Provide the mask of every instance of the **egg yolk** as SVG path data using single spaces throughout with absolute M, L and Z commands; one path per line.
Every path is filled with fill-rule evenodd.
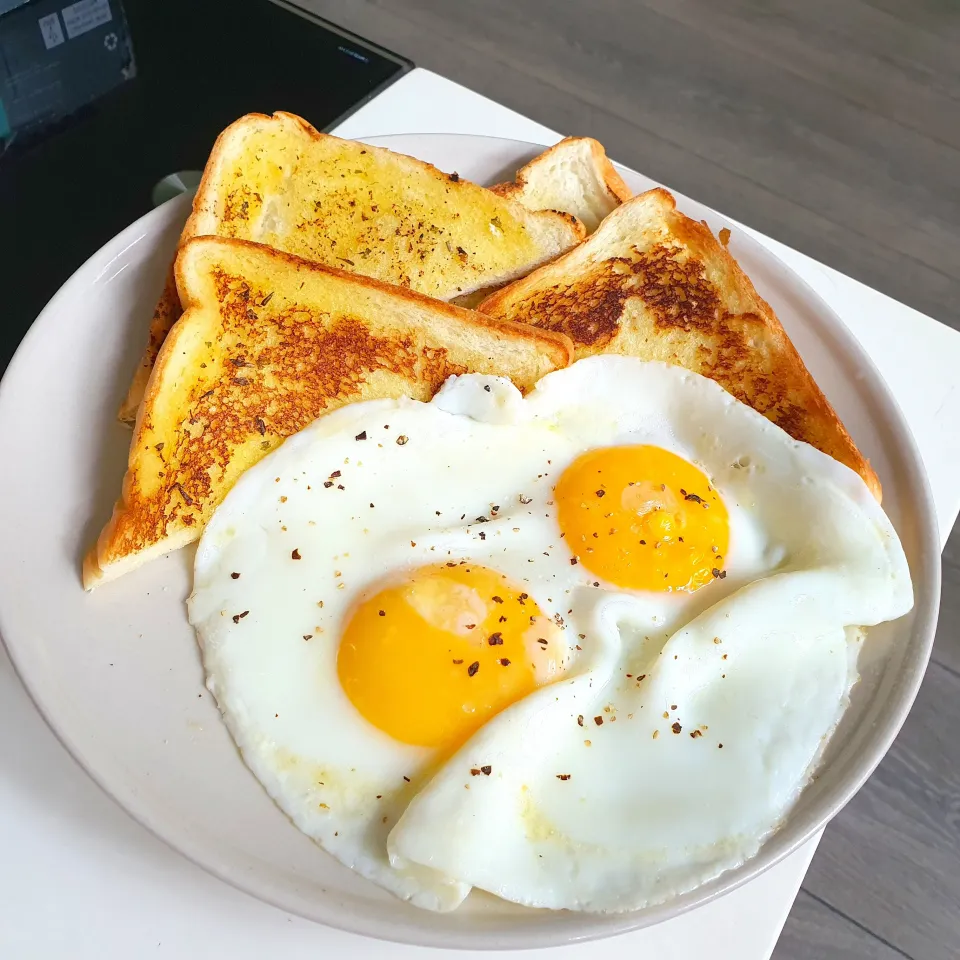
M 728 510 L 704 473 L 684 459 L 662 448 L 647 445 L 602 448 L 583 454 L 565 470 L 555 488 L 559 524 L 570 550 L 588 571 L 622 588 L 647 590 L 696 590 L 722 575 L 729 537 Z
M 549 679 L 562 662 L 561 630 L 520 586 L 493 569 L 463 561 L 420 568 L 402 582 L 387 587 L 355 608 L 343 633 L 336 663 L 341 687 L 364 718 L 398 742 L 453 751 L 493 715 Z

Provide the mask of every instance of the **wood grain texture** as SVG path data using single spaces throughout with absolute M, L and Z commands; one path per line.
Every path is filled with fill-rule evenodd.
M 960 273 L 960 74 L 949 31 L 940 32 L 860 0 L 730 0 L 719 5 L 706 0 L 597 0 L 591 3 L 516 3 L 506 0 L 453 5 L 445 0 L 313 0 L 311 5 L 321 13 L 413 57 L 418 62 L 561 131 L 597 136 L 612 156 L 939 319 L 960 326 L 956 294 Z
M 772 956 L 772 960 L 902 960 L 906 955 L 863 929 L 805 891 L 801 890 Z
M 960 679 L 960 527 L 950 536 L 943 554 L 942 575 L 942 599 L 936 640 L 933 653 L 933 660 L 949 669 Z
M 955 327 L 960 328 L 960 7 L 956 0 L 596 0 L 585 2 L 489 0 L 300 0 L 316 11 L 558 131 L 597 137 L 610 156 Z M 892 751 L 866 786 L 827 831 L 775 954 L 776 960 L 956 960 L 960 955 L 960 695 L 960 534 L 953 534 L 944 555 L 943 604 L 933 660 L 919 699 Z
M 955 960 L 960 953 L 960 735 L 960 678 L 935 662 L 930 666 L 917 701 L 893 748 L 863 789 L 828 828 L 804 884 L 804 888 L 915 960 Z

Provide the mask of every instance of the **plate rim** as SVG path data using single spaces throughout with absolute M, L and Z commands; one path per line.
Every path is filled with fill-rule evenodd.
M 0 636 L 14 670 L 34 706 L 67 752 L 118 808 L 188 860 L 242 892 L 281 909 L 346 932 L 410 945 L 460 949 L 521 949 L 547 947 L 597 940 L 647 927 L 684 914 L 750 882 L 797 850 L 833 818 L 864 784 L 886 754 L 910 712 L 929 662 L 939 611 L 940 589 L 940 536 L 932 494 L 916 441 L 897 401 L 872 358 L 827 300 L 774 252 L 733 221 L 696 200 L 671 190 L 682 209 L 685 202 L 710 211 L 717 220 L 737 231 L 737 242 L 743 242 L 808 302 L 877 387 L 896 432 L 910 484 L 921 494 L 916 504 L 921 560 L 930 569 L 922 587 L 928 601 L 920 608 L 918 587 L 918 615 L 911 632 L 922 640 L 921 656 L 903 663 L 909 674 L 901 681 L 900 710 L 885 718 L 870 754 L 855 761 L 837 786 L 818 797 L 792 841 L 776 845 L 771 855 L 769 848 L 782 833 L 774 834 L 748 862 L 687 893 L 639 911 L 603 916 L 581 913 L 578 924 L 564 927 L 560 935 L 545 933 L 541 924 L 531 929 L 460 934 L 416 928 L 384 929 L 394 925 L 388 920 L 365 926 L 362 919 L 338 910 L 334 903 L 312 915 L 269 893 L 269 884 L 258 885 L 255 877 L 239 877 L 209 858 L 189 839 L 164 830 L 147 809 L 109 784 L 85 757 L 83 749 L 41 701 L 29 679 L 29 668 L 19 658 L 5 626 L 4 604 L 0 603 Z M 29 357 L 43 336 L 44 316 L 54 315 L 78 276 L 85 274 L 106 248 L 117 246 L 116 252 L 103 264 L 103 269 L 155 230 L 155 222 L 164 223 L 179 206 L 187 207 L 187 195 L 182 195 L 144 214 L 92 253 L 53 295 L 23 337 L 0 382 L 0 412 L 5 407 L 14 373 Z M 514 147 L 515 151 L 534 154 L 545 146 L 524 140 L 459 133 L 405 133 L 357 138 L 383 147 L 409 140 L 477 140 Z M 629 167 L 615 163 L 617 169 L 654 186 L 659 184 Z

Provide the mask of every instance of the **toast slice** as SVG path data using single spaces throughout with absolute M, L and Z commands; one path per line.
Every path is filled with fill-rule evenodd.
M 807 442 L 858 472 L 879 501 L 880 482 L 812 377 L 769 304 L 762 299 L 732 256 L 705 225 L 678 213 L 672 194 L 658 187 L 619 206 L 589 239 L 561 258 L 488 297 L 478 309 L 501 320 L 519 321 L 566 334 L 574 341 L 576 359 L 600 353 L 619 353 L 676 364 L 715 380 L 738 399 L 753 407 L 797 440 Z
M 174 264 L 172 263 L 151 320 L 148 343 L 117 416 L 121 421 L 130 423 L 134 422 L 155 362 L 167 333 L 182 313 L 176 285 Z
M 531 210 L 556 210 L 571 214 L 583 223 L 588 233 L 593 233 L 603 219 L 619 205 L 632 197 L 632 192 L 608 158 L 602 145 L 592 138 L 568 137 L 535 158 L 517 172 L 515 182 L 495 185 L 491 190 L 520 203 Z
M 493 319 L 403 289 L 327 267 L 249 241 L 212 237 L 195 237 L 182 246 L 176 262 L 176 282 L 185 311 L 162 346 L 137 419 L 120 501 L 84 564 L 83 581 L 87 590 L 199 538 L 207 520 L 240 475 L 283 441 L 321 415 L 354 401 L 405 396 L 427 401 L 449 375 L 470 372 L 504 375 L 525 391 L 546 373 L 567 365 L 573 348 L 566 336 Z
M 446 300 L 505 284 L 564 252 L 584 237 L 584 227 L 571 215 L 547 210 L 536 211 L 422 161 L 381 148 L 320 133 L 302 118 L 280 111 L 271 116 L 250 113 L 221 132 L 210 155 L 181 242 L 194 236 L 217 235 L 262 243 L 325 265 L 354 272 Z M 159 347 L 181 311 L 164 295 L 151 324 L 149 345 L 120 412 L 121 419 L 133 419 Z

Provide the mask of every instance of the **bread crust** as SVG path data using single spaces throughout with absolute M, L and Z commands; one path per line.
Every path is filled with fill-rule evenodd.
M 83 566 L 83 583 L 89 589 L 198 538 L 211 514 L 239 476 L 284 440 L 323 414 L 353 401 L 405 396 L 427 401 L 449 375 L 468 371 L 508 375 L 522 389 L 530 389 L 541 375 L 569 364 L 574 349 L 567 336 L 481 315 L 389 284 L 325 266 L 249 241 L 200 235 L 185 242 L 176 260 L 176 283 L 185 310 L 160 349 L 138 413 L 119 502 Z
M 630 199 L 633 193 L 609 159 L 602 144 L 593 138 L 581 137 L 567 137 L 534 158 L 516 172 L 514 181 L 497 184 L 491 188 L 494 192 L 522 203 L 532 209 L 538 209 L 544 201 L 549 209 L 565 209 L 565 202 L 560 195 L 559 184 L 555 199 L 543 198 L 538 194 L 533 196 L 533 185 L 543 170 L 549 171 L 568 154 L 587 148 L 591 159 L 589 173 L 603 191 L 608 210 Z M 579 215 L 577 210 L 567 210 L 574 215 Z
M 535 211 L 413 157 L 323 134 L 298 116 L 281 111 L 272 115 L 248 114 L 224 129 L 213 146 L 180 241 L 203 235 L 221 235 L 264 243 L 303 257 L 391 282 L 446 300 L 510 281 L 577 244 L 586 234 L 582 224 L 565 211 Z M 149 342 L 119 415 L 129 423 L 138 407 L 158 349 L 181 312 L 179 302 L 164 291 L 151 323 Z M 260 136 L 265 157 L 247 149 L 250 142 Z M 344 168 L 343 180 L 332 172 L 330 157 Z M 283 228 L 267 229 L 275 217 L 285 218 Z M 405 191 L 405 182 L 415 177 L 419 190 Z M 338 185 L 351 183 L 345 195 Z M 313 163 L 296 159 L 313 156 Z
M 660 187 L 635 197 L 615 210 L 588 240 L 562 257 L 492 294 L 477 308 L 482 312 L 566 333 L 575 343 L 575 359 L 602 353 L 621 353 L 674 363 L 715 380 L 736 397 L 761 412 L 797 440 L 807 442 L 859 473 L 878 501 L 882 495 L 879 480 L 803 362 L 771 306 L 759 294 L 731 254 L 705 225 L 677 212 L 674 196 Z

